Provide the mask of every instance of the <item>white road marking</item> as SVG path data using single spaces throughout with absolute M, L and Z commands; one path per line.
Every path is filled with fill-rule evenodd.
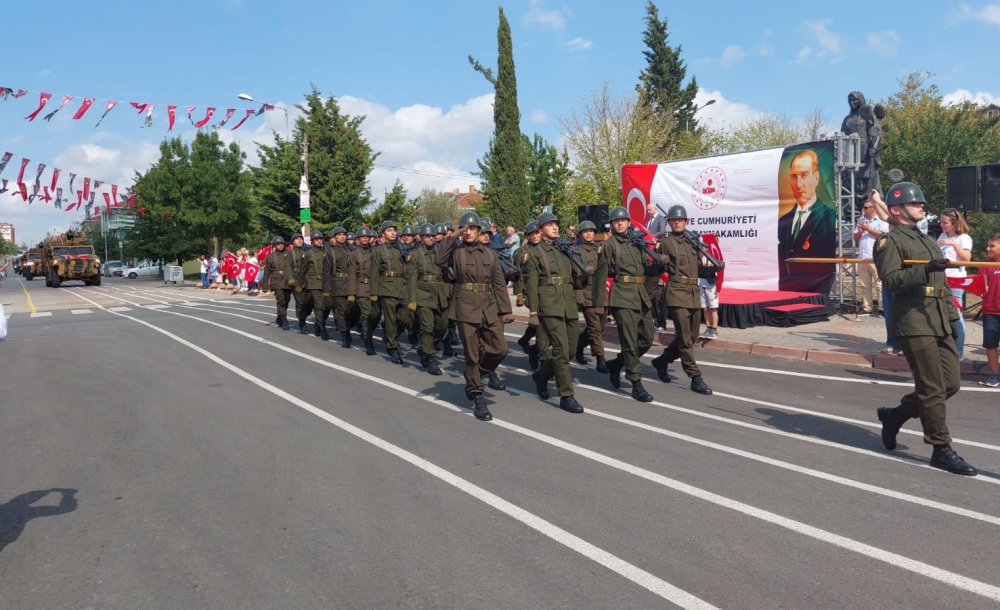
M 116 307 L 109 307 L 108 310 L 114 312 L 120 312 L 118 313 L 132 311 L 132 308 L 125 306 L 120 306 Z
M 777 514 L 691 485 L 542 433 L 494 418 L 491 423 L 498 426 L 673 490 L 811 538 L 917 574 L 972 593 L 1000 602 L 1000 587 L 980 581 L 843 536 Z M 455 411 L 460 408 L 436 398 L 380 378 L 347 368 L 260 337 L 211 321 L 172 311 L 166 313 L 194 320 L 217 327 L 319 364 Z M 123 316 L 148 326 L 203 353 L 208 352 L 153 325 L 129 316 Z M 220 359 L 220 363 L 235 371 L 240 370 Z M 289 395 L 275 388 L 283 398 Z M 258 381 L 243 372 L 250 381 Z
M 71 308 L 70 313 L 74 315 L 91 314 L 94 312 L 90 309 L 72 309 Z
M 147 309 L 158 310 L 164 309 L 170 307 L 170 304 L 160 303 L 146 305 L 142 306 Z
M 365 431 L 279 388 L 249 374 L 218 356 L 162 328 L 134 317 L 118 313 L 114 313 L 155 331 L 189 348 L 249 382 L 334 425 L 346 432 L 415 466 L 433 476 L 574 551 L 637 584 L 666 600 L 685 608 L 711 609 L 715 606 L 584 540 L 528 511 L 445 469 L 381 438 Z M 382 384 L 415 396 L 419 393 L 407 388 L 379 380 Z M 99 304 L 81 295 L 77 296 L 103 309 Z M 423 399 L 435 402 L 444 402 L 422 394 Z M 346 373 L 356 374 L 338 366 Z M 364 374 L 370 381 L 376 378 Z M 250 339 L 254 336 L 242 332 Z
M 32 318 L 49 317 L 53 316 L 51 311 L 42 311 L 44 312 L 39 312 L 31 313 L 30 316 Z

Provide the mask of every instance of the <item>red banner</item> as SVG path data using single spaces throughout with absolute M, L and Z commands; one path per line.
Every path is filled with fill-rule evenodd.
M 255 281 L 260 271 L 260 266 L 256 264 L 247 261 L 244 265 L 244 279 L 247 283 L 251 283 Z
M 270 245 L 266 245 L 258 249 L 255 255 L 259 263 L 263 264 L 263 263 L 273 247 Z
M 981 297 L 986 293 L 985 275 L 981 273 L 975 276 L 961 277 L 947 277 L 947 283 L 952 288 L 964 289 L 966 291 Z
M 92 98 L 84 98 L 84 99 L 80 107 L 71 119 L 77 120 L 83 117 L 84 115 L 89 109 L 95 100 Z
M 52 93 L 41 93 L 40 98 L 39 105 L 36 110 L 31 113 L 25 117 L 29 121 L 33 121 L 42 110 L 52 96 Z

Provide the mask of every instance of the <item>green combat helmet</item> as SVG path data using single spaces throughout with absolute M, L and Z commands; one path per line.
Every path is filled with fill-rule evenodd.
M 272 240 L 272 244 L 276 245 L 279 244 L 284 244 L 286 243 L 285 239 L 281 236 L 279 235 L 275 235 Z
M 492 223 L 490 219 L 481 215 L 479 222 L 479 225 L 482 232 L 486 232 L 488 233 L 492 232 Z
M 313 230 L 311 233 L 311 240 L 317 240 L 317 239 L 321 240 L 325 238 L 325 237 L 322 231 L 318 230 Z
M 434 236 L 436 233 L 434 224 L 426 223 L 420 227 L 419 234 L 421 236 Z
M 621 206 L 617 206 L 611 210 L 609 216 L 609 220 L 612 221 L 620 219 L 624 219 L 631 220 L 627 210 Z
M 380 233 L 384 231 L 389 228 L 398 228 L 395 222 L 391 220 L 386 220 L 381 223 L 380 228 Z
M 473 211 L 469 211 L 462 214 L 458 221 L 459 227 L 475 226 L 479 227 L 481 221 L 479 215 Z
M 544 212 L 538 216 L 535 221 L 536 222 L 536 226 L 540 228 L 546 224 L 550 222 L 554 222 L 559 223 L 558 219 L 553 213 L 549 212 Z
M 582 233 L 583 231 L 590 230 L 596 231 L 596 227 L 593 222 L 588 220 L 581 222 L 578 226 L 578 233 Z
M 524 231 L 524 235 L 529 235 L 538 231 L 538 227 L 536 221 L 531 221 L 526 224 Z
M 340 233 L 347 233 L 346 229 L 344 227 L 340 226 L 335 226 L 331 231 L 328 236 L 329 237 L 335 236 L 336 235 Z
M 681 205 L 674 205 L 668 210 L 667 217 L 668 220 L 677 219 L 688 219 L 688 215 L 685 208 Z
M 885 201 L 887 206 L 900 205 L 907 203 L 917 203 L 926 204 L 927 202 L 921 188 L 913 182 L 901 182 L 891 185 L 887 191 Z

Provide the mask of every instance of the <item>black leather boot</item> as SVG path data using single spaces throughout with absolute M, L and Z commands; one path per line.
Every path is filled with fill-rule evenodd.
M 282 330 L 286 330 L 286 331 L 290 329 L 289 324 L 287 319 L 287 315 L 282 315 L 281 317 L 280 315 L 280 320 L 279 324 L 282 329 Z
M 456 356 L 456 351 L 446 339 L 443 343 L 443 357 L 451 358 Z
M 579 338 L 575 356 L 576 361 L 580 364 L 585 365 L 589 363 L 589 361 L 584 354 L 584 350 L 589 343 L 587 335 L 585 333 L 581 333 Z
M 491 389 L 499 391 L 507 389 L 505 385 L 500 379 L 498 375 L 495 371 L 492 371 L 487 374 L 487 386 Z
M 341 348 L 350 348 L 352 342 L 350 333 L 349 331 L 345 333 L 341 333 Z
M 389 349 L 388 352 L 390 361 L 395 364 L 402 364 L 403 362 L 400 354 L 398 349 Z
M 439 376 L 443 374 L 442 370 L 435 359 L 432 358 L 424 364 L 425 367 L 428 373 L 435 376 Z
M 886 407 L 881 407 L 877 409 L 877 416 L 882 425 L 881 436 L 884 447 L 890 451 L 894 450 L 897 445 L 896 438 L 900 429 L 905 422 L 905 418 L 899 416 L 897 409 Z
M 633 382 L 632 393 L 633 398 L 641 402 L 649 402 L 653 401 L 653 396 L 645 390 L 641 382 L 642 381 L 638 381 Z
M 706 395 L 710 395 L 713 393 L 711 388 L 705 383 L 701 376 L 697 376 L 692 379 L 690 389 L 695 392 L 701 394 Z
M 307 334 L 306 324 L 306 320 L 304 319 L 300 319 L 298 320 L 299 326 L 299 334 L 303 335 Z
M 547 400 L 550 396 L 547 389 L 548 378 L 544 376 L 543 372 L 540 370 L 532 373 L 531 377 L 535 384 L 536 391 L 539 397 L 544 400 Z
M 583 413 L 585 408 L 572 396 L 565 396 L 560 399 L 560 408 L 571 413 Z
M 371 356 L 375 355 L 376 353 L 374 342 L 374 340 L 367 340 L 364 342 L 365 346 L 365 351 L 366 355 Z
M 314 335 L 320 338 L 325 330 L 323 325 L 317 321 L 314 321 Z
M 596 356 L 596 371 L 600 373 L 607 374 L 609 371 L 605 358 L 602 356 Z
M 622 358 L 621 360 L 620 356 L 608 362 L 607 363 L 610 383 L 615 389 L 619 389 L 621 386 L 621 380 L 620 376 L 623 365 Z
M 956 474 L 967 476 L 976 476 L 978 473 L 976 469 L 957 454 L 949 444 L 943 445 L 935 445 L 933 451 L 930 461 L 931 466 Z
M 481 394 L 475 394 L 473 399 L 474 401 L 474 414 L 475 418 L 481 421 L 491 421 L 493 417 L 487 406 L 485 397 Z
M 528 356 L 529 366 L 532 370 L 538 369 L 539 363 L 539 351 L 537 345 L 529 345 L 525 350 Z
M 330 338 L 329 334 L 324 324 L 324 326 L 320 326 L 320 331 L 319 335 L 322 341 L 328 341 Z
M 669 364 L 664 354 L 653 359 L 652 364 L 657 373 L 658 378 L 665 383 L 670 383 L 672 379 L 668 372 L 667 367 Z

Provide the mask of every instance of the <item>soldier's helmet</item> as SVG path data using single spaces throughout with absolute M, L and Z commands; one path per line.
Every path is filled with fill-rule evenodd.
M 297 239 L 304 240 L 304 236 L 300 233 L 293 233 L 290 237 L 290 241 L 293 241 Z
M 325 237 L 322 231 L 318 230 L 313 230 L 311 233 L 311 240 L 324 239 Z
M 536 221 L 531 221 L 526 224 L 524 231 L 525 235 L 529 235 L 538 231 L 538 227 Z
M 286 243 L 284 238 L 283 237 L 279 235 L 275 235 L 272 240 L 272 244 L 276 245 L 279 244 L 284 244 Z
M 364 237 L 370 237 L 368 238 L 376 237 L 377 235 L 373 229 L 367 228 L 365 228 L 361 231 L 360 235 Z
M 336 235 L 340 233 L 347 233 L 346 229 L 344 227 L 340 226 L 335 226 L 328 235 L 328 237 L 331 237 Z
M 354 240 L 356 237 L 355 233 L 349 232 L 347 234 L 347 239 L 350 240 Z
M 886 194 L 885 202 L 887 206 L 900 205 L 907 203 L 919 203 L 926 204 L 927 202 L 921 188 L 913 182 L 901 182 L 891 185 Z
M 446 224 L 444 223 L 440 223 L 435 226 L 435 234 L 439 234 L 446 235 L 448 230 Z
M 410 235 L 416 235 L 416 232 L 412 224 L 405 224 L 400 234 L 401 236 Z
M 469 211 L 462 214 L 458 221 L 459 227 L 475 226 L 480 227 L 480 217 L 475 211 Z
M 675 219 L 688 219 L 688 215 L 685 208 L 681 205 L 674 205 L 668 210 L 667 217 L 668 220 Z
M 391 220 L 386 220 L 381 223 L 380 228 L 380 232 L 384 232 L 387 228 L 398 228 L 395 222 Z
M 536 218 L 536 226 L 540 228 L 546 224 L 550 222 L 554 222 L 559 223 L 558 219 L 553 213 L 549 212 L 544 212 Z
M 487 217 L 481 216 L 478 224 L 482 232 L 488 233 L 492 232 L 492 224 L 491 220 Z
M 454 230 L 454 226 L 452 222 L 450 221 L 446 221 L 443 223 L 446 229 L 446 230 L 450 231 Z
M 620 219 L 630 219 L 628 212 L 623 206 L 617 206 L 611 210 L 609 214 L 609 220 L 612 221 Z
M 420 227 L 419 234 L 421 236 L 435 236 L 436 233 L 434 224 L 426 223 Z
M 578 226 L 578 232 L 582 232 L 586 230 L 592 230 L 596 231 L 596 227 L 593 222 L 588 220 L 581 222 Z

